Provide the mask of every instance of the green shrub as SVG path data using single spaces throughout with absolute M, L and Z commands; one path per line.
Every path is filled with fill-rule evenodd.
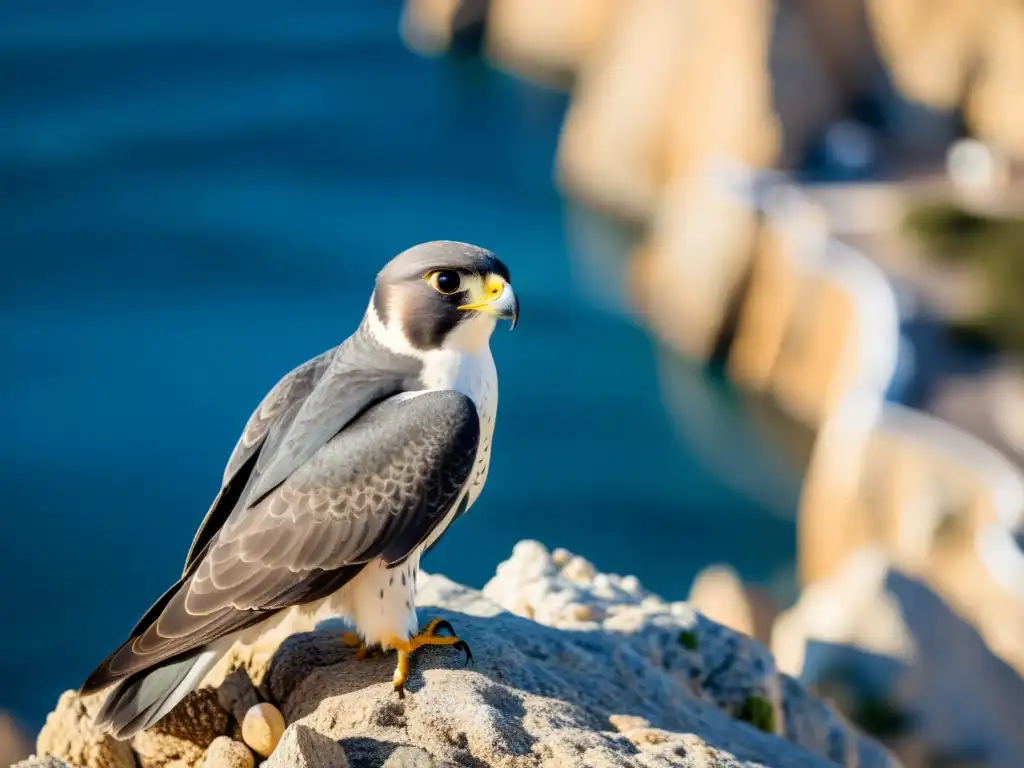
M 972 344 L 990 345 L 998 350 L 1024 355 L 1024 218 L 1000 218 L 976 214 L 950 204 L 928 204 L 911 210 L 904 219 L 903 230 L 922 243 L 931 257 L 941 261 L 961 263 L 979 271 L 985 280 L 986 301 L 981 313 L 954 326 L 954 338 Z

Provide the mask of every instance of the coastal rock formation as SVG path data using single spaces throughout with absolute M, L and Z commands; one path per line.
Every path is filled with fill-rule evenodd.
M 561 0 L 557 4 L 542 0 L 489 0 L 486 48 L 488 58 L 504 68 L 536 81 L 556 85 L 569 85 L 578 69 L 583 67 L 611 31 L 621 8 L 629 3 L 624 0 Z
M 649 233 L 637 248 L 631 261 L 631 290 L 633 301 L 657 335 L 674 349 L 689 356 L 705 359 L 711 355 L 748 270 L 752 254 L 756 228 L 756 216 L 749 199 L 752 180 L 744 167 L 723 163 L 708 166 L 713 181 L 700 178 L 678 179 L 666 187 Z
M 724 155 L 756 168 L 765 168 L 776 161 L 781 140 L 772 106 L 772 90 L 767 64 L 771 9 L 768 1 L 715 3 L 705 0 L 682 4 L 669 0 L 640 0 L 623 5 L 602 45 L 587 57 L 587 66 L 580 69 L 559 143 L 557 172 L 561 186 L 586 205 L 634 221 L 644 222 L 660 203 L 662 190 L 668 182 L 694 175 L 711 155 Z
M 863 768 L 899 766 L 893 757 L 786 676 L 778 673 L 772 655 L 758 642 L 705 619 L 686 603 L 669 603 L 643 590 L 636 578 L 601 574 L 586 560 L 559 549 L 552 553 L 536 542 L 522 542 L 481 593 L 435 575 L 423 576 L 421 621 L 434 616 L 448 619 L 473 650 L 474 662 L 465 667 L 452 649 L 428 648 L 417 657 L 404 701 L 391 691 L 392 655 L 356 661 L 333 626 L 292 635 L 280 645 L 262 676 L 261 693 L 279 705 L 289 728 L 265 765 L 269 768 L 320 768 L 350 766 L 650 766 L 845 766 Z M 227 712 L 215 709 L 216 692 L 198 692 L 168 717 L 215 724 L 196 736 L 197 753 L 182 754 L 175 768 L 226 766 L 229 754 L 244 762 L 239 743 L 211 737 L 214 731 L 231 729 Z M 187 728 L 166 724 L 161 730 L 184 734 Z M 76 697 L 70 692 L 61 700 L 66 710 Z M 96 763 L 81 761 L 78 768 L 92 768 Z
M 894 567 L 882 550 L 866 549 L 853 555 L 833 578 L 808 587 L 797 605 L 779 618 L 775 626 L 772 646 L 780 667 L 810 687 L 832 692 L 854 718 L 869 723 L 896 744 L 910 731 L 923 748 L 914 751 L 930 765 L 936 760 L 973 761 L 991 768 L 1015 768 L 1024 754 L 1024 735 L 1019 726 L 1019 713 L 1024 711 L 1024 679 L 988 649 L 982 637 L 925 584 Z

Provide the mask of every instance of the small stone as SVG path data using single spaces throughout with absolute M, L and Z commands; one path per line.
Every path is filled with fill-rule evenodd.
M 638 716 L 613 714 L 608 718 L 611 725 L 620 733 L 626 733 L 630 731 L 641 729 L 646 729 L 651 727 L 651 723 L 644 718 Z
M 596 573 L 593 578 L 591 585 L 595 591 L 604 594 L 609 594 L 613 588 L 613 584 L 612 577 L 606 574 L 600 573 Z
M 242 723 L 242 734 L 244 742 L 259 755 L 265 758 L 270 756 L 277 746 L 285 730 L 285 721 L 279 709 L 270 703 L 261 703 L 252 707 L 245 713 Z
M 637 577 L 633 575 L 627 575 L 620 580 L 620 588 L 629 594 L 634 595 L 638 594 L 642 589 L 641 583 Z
M 562 569 L 562 575 L 572 581 L 581 584 L 588 584 L 593 580 L 595 573 L 595 568 L 590 562 L 583 558 L 575 555 Z
M 551 554 L 552 563 L 558 568 L 562 568 L 570 562 L 573 556 L 571 552 L 564 548 L 556 548 Z
M 577 621 L 584 622 L 593 620 L 595 615 L 592 607 L 584 604 L 576 603 L 569 606 L 569 611 L 572 617 Z
M 349 764 L 344 748 L 335 740 L 315 731 L 304 725 L 296 723 L 286 730 L 275 752 L 261 768 L 348 768 Z
M 214 740 L 206 751 L 203 759 L 202 768 L 254 768 L 255 762 L 253 755 L 249 748 L 243 743 L 226 736 L 221 736 Z

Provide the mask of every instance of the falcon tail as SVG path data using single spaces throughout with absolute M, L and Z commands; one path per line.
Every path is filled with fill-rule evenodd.
M 187 695 L 196 688 L 221 657 L 220 649 L 212 648 L 190 657 L 171 662 L 159 667 L 136 674 L 121 681 L 110 692 L 95 719 L 95 725 L 108 730 L 116 739 L 125 740 L 155 724 L 169 712 Z

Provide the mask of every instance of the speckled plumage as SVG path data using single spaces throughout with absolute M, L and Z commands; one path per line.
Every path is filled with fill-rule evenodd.
M 497 404 L 497 375 L 488 345 L 497 314 L 460 307 L 470 298 L 433 291 L 421 277 L 425 270 L 452 269 L 466 275 L 508 275 L 507 269 L 489 252 L 464 244 L 440 242 L 419 246 L 398 256 L 381 272 L 362 323 L 344 343 L 294 369 L 272 388 L 248 421 L 226 466 L 222 487 L 194 539 L 181 577 L 140 621 L 127 641 L 98 667 L 82 688 L 89 692 L 119 680 L 98 718 L 123 739 L 155 722 L 195 685 L 235 639 L 255 633 L 278 611 L 300 604 L 316 613 L 347 617 L 366 641 L 386 646 L 416 633 L 415 588 L 420 556 L 477 498 L 486 479 Z M 490 297 L 519 313 L 510 286 Z M 445 310 L 423 311 L 432 302 L 458 308 L 458 321 L 450 324 Z

